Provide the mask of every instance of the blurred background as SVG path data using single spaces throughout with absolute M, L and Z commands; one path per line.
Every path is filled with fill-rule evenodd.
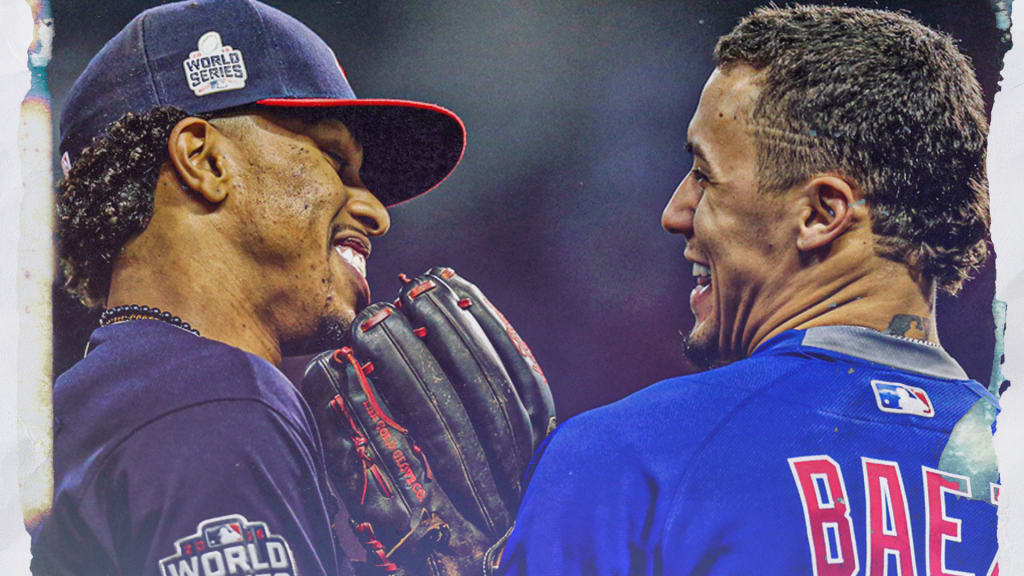
M 481 287 L 529 343 L 551 382 L 560 419 L 617 399 L 658 380 L 691 371 L 681 353 L 680 335 L 693 324 L 687 297 L 694 283 L 681 238 L 664 233 L 659 224 L 661 209 L 692 163 L 685 149 L 685 131 L 712 63 L 714 41 L 760 2 L 513 2 L 268 0 L 309 25 L 333 47 L 358 96 L 412 99 L 437 103 L 458 112 L 468 128 L 468 146 L 460 167 L 436 191 L 392 209 L 392 232 L 375 242 L 368 275 L 376 299 L 392 299 L 398 290 L 398 273 L 417 274 L 434 265 L 448 265 Z M 56 37 L 49 78 L 54 100 L 54 132 L 68 88 L 94 53 L 136 14 L 156 1 L 52 0 Z M 842 2 L 846 5 L 899 9 L 959 39 L 961 49 L 973 59 L 990 110 L 1005 46 L 990 0 L 927 2 Z M 957 298 L 940 296 L 937 316 L 941 341 L 974 379 L 989 384 L 994 338 L 991 308 L 994 275 L 991 261 Z M 86 310 L 56 287 L 54 291 L 55 373 L 63 372 L 80 358 L 99 313 Z M 302 358 L 285 364 L 291 374 L 301 373 Z

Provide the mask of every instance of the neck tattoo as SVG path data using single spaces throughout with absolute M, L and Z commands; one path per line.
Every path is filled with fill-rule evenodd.
M 888 329 L 884 332 L 890 335 L 905 340 L 937 347 L 938 345 L 928 339 L 934 331 L 930 318 L 913 315 L 902 314 L 898 314 L 893 317 Z
M 146 306 L 136 305 L 122 305 L 104 310 L 99 321 L 101 327 L 124 322 L 143 319 L 161 321 L 191 333 L 200 337 L 199 331 L 193 328 L 186 322 L 168 312 Z

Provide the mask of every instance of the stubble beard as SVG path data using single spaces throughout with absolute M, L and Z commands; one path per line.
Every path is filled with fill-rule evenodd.
M 324 316 L 318 319 L 315 329 L 308 336 L 282 343 L 282 354 L 286 356 L 296 356 L 314 354 L 343 347 L 349 342 L 349 329 L 351 324 L 349 320 L 334 316 Z
M 728 363 L 722 356 L 718 347 L 718 329 L 707 327 L 698 331 L 699 325 L 693 328 L 688 334 L 682 334 L 683 353 L 687 360 L 700 371 L 704 371 L 724 365 Z
M 332 303 L 337 296 L 332 297 L 331 294 L 335 294 L 333 282 L 328 281 L 326 287 L 327 296 L 312 331 L 305 335 L 290 339 L 281 345 L 283 356 L 297 356 L 317 354 L 329 350 L 334 350 L 349 345 L 350 341 L 350 336 L 349 332 L 354 316 L 362 306 L 353 302 L 354 310 L 345 312 Z

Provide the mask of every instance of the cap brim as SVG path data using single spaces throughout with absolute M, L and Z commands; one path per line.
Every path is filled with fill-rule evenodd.
M 454 113 L 440 106 L 412 101 L 379 99 L 272 98 L 257 101 L 258 105 L 287 108 L 337 109 L 348 127 L 356 136 L 363 148 L 364 162 L 360 175 L 367 186 L 386 206 L 393 206 L 429 191 L 434 188 L 452 172 L 461 159 L 465 149 L 466 133 L 462 120 Z

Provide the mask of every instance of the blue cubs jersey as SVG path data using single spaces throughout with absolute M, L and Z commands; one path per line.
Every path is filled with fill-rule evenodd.
M 91 337 L 88 355 L 56 381 L 54 392 L 54 451 L 55 495 L 51 515 L 33 535 L 33 573 L 40 575 L 212 576 L 232 574 L 333 575 L 352 569 L 345 558 L 338 558 L 331 528 L 330 500 L 321 444 L 309 408 L 285 376 L 265 360 L 224 344 L 199 337 L 161 321 L 140 320 L 98 328 Z
M 502 563 L 503 574 L 671 575 L 955 575 L 996 573 L 998 478 L 991 443 L 997 399 L 965 373 L 941 348 L 859 327 L 835 326 L 785 332 L 762 344 L 750 358 L 710 371 L 664 381 L 612 404 L 580 415 L 560 425 L 539 452 Z

